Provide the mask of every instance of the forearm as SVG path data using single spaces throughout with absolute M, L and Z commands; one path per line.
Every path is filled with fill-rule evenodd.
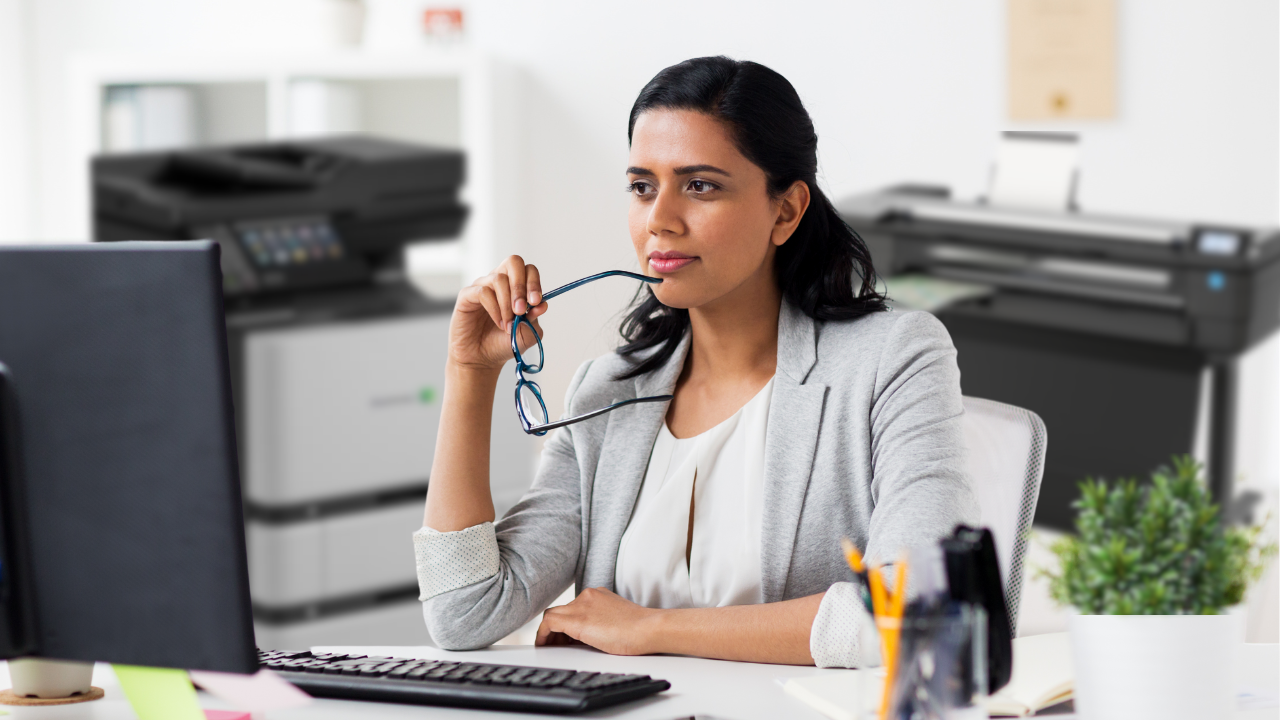
M 424 516 L 424 525 L 440 532 L 452 532 L 495 520 L 495 515 L 490 488 L 489 466 L 492 413 L 495 389 L 501 370 L 459 366 L 450 360 L 446 365 L 446 382 L 438 434 Z
M 824 595 L 820 593 L 783 602 L 714 608 L 680 609 L 661 611 L 653 615 L 649 638 L 650 652 L 687 655 L 727 660 L 802 665 L 815 664 L 810 651 L 810 632 Z

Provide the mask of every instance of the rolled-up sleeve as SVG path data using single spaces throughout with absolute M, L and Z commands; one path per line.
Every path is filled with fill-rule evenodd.
M 832 585 L 823 598 L 811 629 L 810 642 L 810 651 L 817 667 L 867 668 L 881 664 L 880 641 L 872 616 L 867 611 L 854 584 L 849 582 L 841 582 Z
M 439 532 L 425 526 L 413 534 L 417 575 L 420 591 L 419 600 L 426 601 L 438 595 L 485 580 L 497 574 L 500 568 L 498 546 L 493 523 L 487 522 L 455 532 Z

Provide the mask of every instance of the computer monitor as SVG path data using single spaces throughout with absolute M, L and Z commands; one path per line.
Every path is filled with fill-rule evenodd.
M 209 241 L 0 247 L 0 362 L 6 369 L 0 392 L 0 443 L 6 450 L 0 461 L 5 566 L 0 569 L 0 608 L 9 613 L 0 635 L 0 652 L 51 658 L 252 673 L 258 664 L 255 650 L 217 246 Z

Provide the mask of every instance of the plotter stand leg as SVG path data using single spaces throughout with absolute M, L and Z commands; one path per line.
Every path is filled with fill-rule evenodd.
M 1234 472 L 1234 446 L 1238 383 L 1238 362 L 1233 358 L 1215 358 L 1210 360 L 1212 386 L 1209 423 L 1208 482 L 1213 497 L 1222 509 L 1229 521 L 1233 519 L 1232 504 Z

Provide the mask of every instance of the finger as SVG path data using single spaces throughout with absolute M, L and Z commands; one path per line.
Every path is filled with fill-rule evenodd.
M 504 327 L 504 322 L 499 301 L 492 287 L 488 286 L 480 287 L 479 298 L 480 302 L 496 325 L 500 327 Z
M 573 644 L 575 641 L 562 633 L 556 632 L 550 632 L 543 642 L 543 645 L 548 646 L 565 646 Z
M 560 646 L 581 646 L 587 644 L 564 633 L 553 633 L 549 640 L 549 644 Z
M 553 632 L 549 626 L 545 614 L 537 630 L 535 638 L 535 646 L 543 646 L 548 644 L 548 641 Z
M 540 280 L 540 272 L 535 265 L 529 263 L 526 267 L 527 301 L 530 307 L 534 307 L 542 304 L 542 288 Z
M 531 320 L 532 320 L 546 313 L 549 308 L 549 304 L 546 300 L 539 304 L 531 306 L 526 316 Z
M 558 606 L 545 610 L 535 638 L 535 644 L 563 644 L 554 642 L 554 636 L 564 634 L 565 606 Z
M 537 342 L 537 339 L 543 337 L 542 329 L 536 320 L 532 321 L 533 329 L 538 333 L 536 338 L 528 325 L 521 322 L 518 333 L 518 342 L 522 352 L 531 347 Z
M 512 308 L 510 280 L 508 275 L 502 272 L 495 274 L 493 282 L 489 285 L 493 289 L 497 297 L 499 304 L 503 321 L 501 325 L 504 329 L 508 329 L 515 314 Z
M 483 291 L 491 285 L 494 279 L 494 275 L 487 275 L 479 278 L 472 284 L 462 289 L 459 293 L 459 298 L 460 304 L 467 305 L 471 305 L 471 307 L 464 307 L 463 310 L 474 310 L 476 305 L 480 305 Z
M 527 312 L 529 303 L 527 303 L 526 264 L 520 256 L 512 255 L 504 263 L 504 269 L 509 279 L 513 314 L 521 315 Z

